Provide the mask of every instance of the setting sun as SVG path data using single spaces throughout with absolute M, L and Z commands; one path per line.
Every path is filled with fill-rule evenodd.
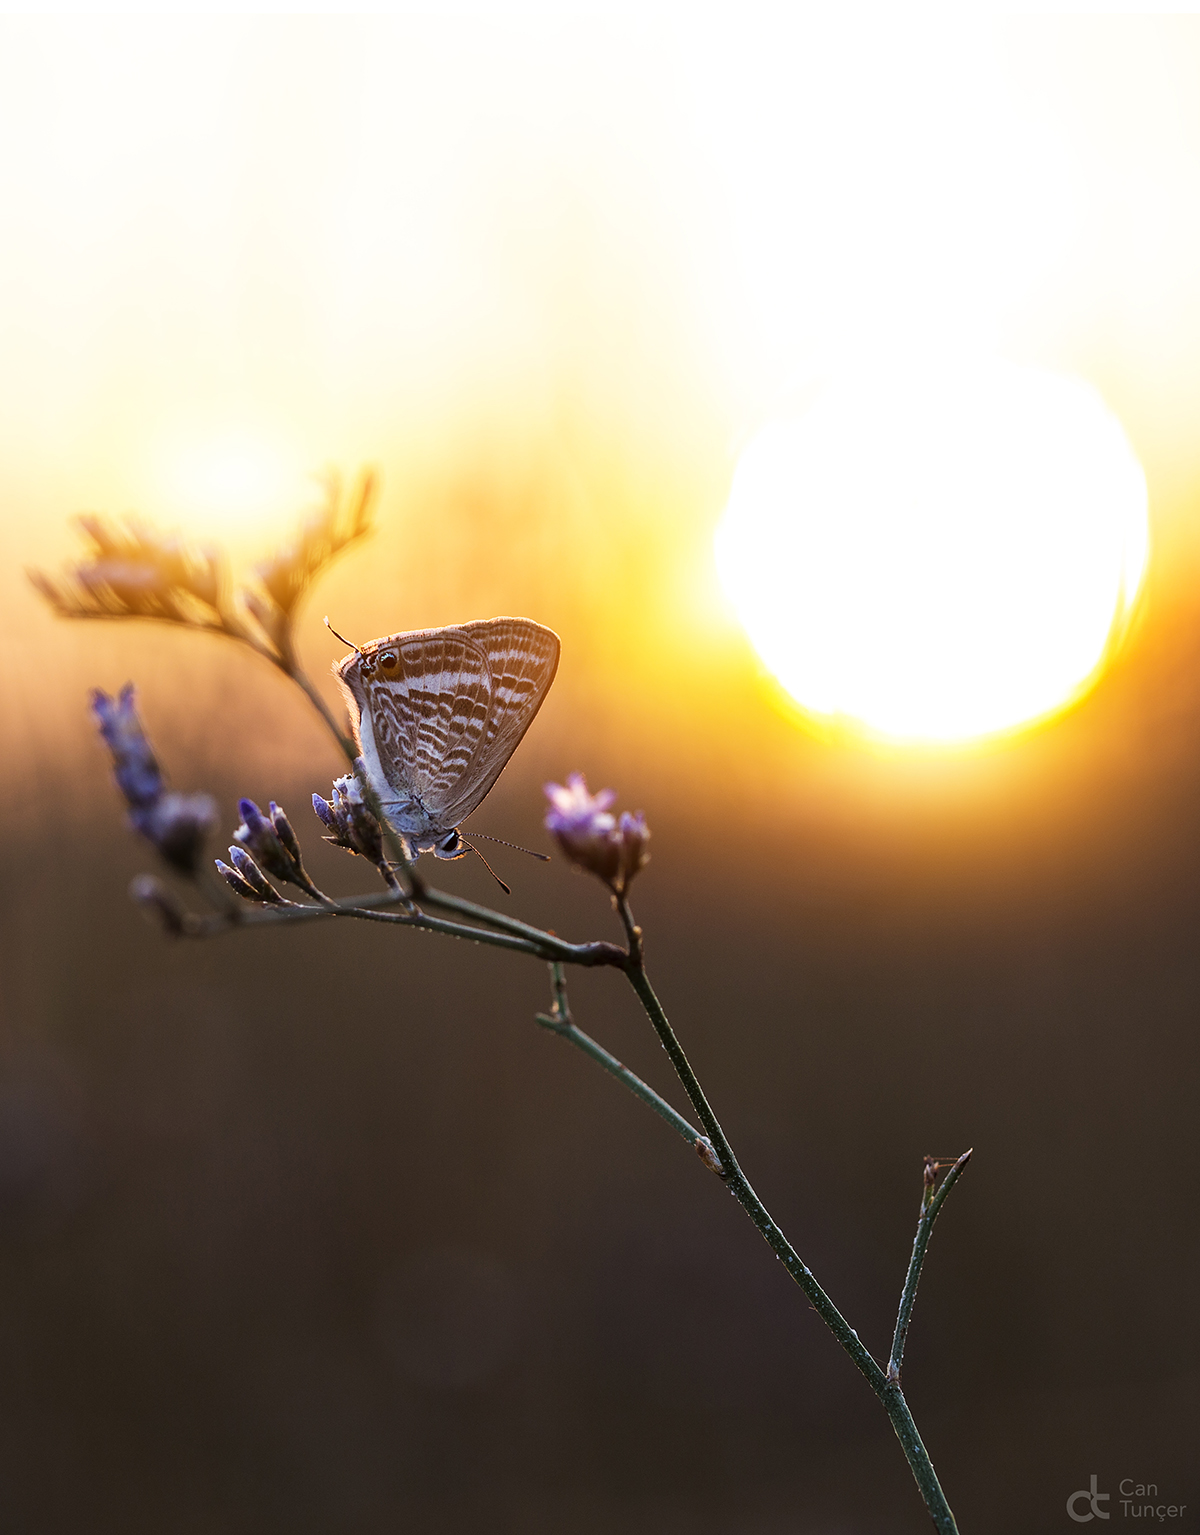
M 1128 615 L 1141 580 L 1148 548 L 1146 488 L 1142 471 L 1120 425 L 1093 389 L 1078 380 L 996 361 L 958 361 L 917 369 L 889 363 L 852 371 L 825 384 L 801 413 L 769 423 L 745 448 L 715 542 L 723 585 L 762 660 L 795 701 L 811 715 L 846 719 L 889 738 L 949 742 L 1000 732 L 1053 711 L 1079 695 Z
M 253 546 L 284 532 L 294 523 L 298 510 L 313 499 L 313 485 L 299 452 L 267 427 L 222 425 L 206 430 L 163 432 L 158 453 L 150 455 L 146 500 L 170 520 L 178 520 L 199 539 L 219 538 L 238 546 L 243 539 Z

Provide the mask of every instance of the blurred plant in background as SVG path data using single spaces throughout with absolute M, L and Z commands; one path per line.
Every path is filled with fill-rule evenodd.
M 888 1360 L 883 1366 L 869 1352 L 776 1224 L 744 1173 L 646 974 L 643 935 L 629 904 L 629 887 L 647 863 L 650 832 L 642 812 L 613 815 L 614 790 L 589 791 L 583 773 L 570 774 L 566 785 L 548 784 L 545 825 L 570 864 L 600 880 L 622 925 L 624 944 L 603 940 L 578 943 L 425 884 L 411 846 L 388 820 L 353 737 L 342 728 L 297 658 L 293 627 L 300 601 L 333 559 L 372 530 L 377 483 L 368 471 L 346 495 L 337 476 L 326 477 L 324 502 L 289 544 L 258 566 L 253 581 L 234 590 L 223 550 L 195 551 L 133 519 L 121 526 L 93 514 L 77 520 L 91 547 L 86 558 L 57 579 L 32 570 L 30 580 L 60 616 L 68 618 L 146 618 L 225 636 L 248 646 L 300 687 L 346 756 L 350 771 L 334 781 L 329 800 L 314 791 L 311 804 L 329 842 L 374 865 L 384 888 L 338 900 L 317 888 L 306 870 L 299 838 L 285 810 L 272 800 L 265 813 L 249 798 L 242 798 L 228 857 L 207 867 L 201 854 L 218 818 L 211 796 L 170 791 L 139 716 L 132 683 L 113 698 L 96 689 L 91 704 L 134 829 L 152 843 L 173 875 L 183 878 L 202 911 L 192 910 L 163 879 L 145 873 L 132 881 L 131 896 L 175 937 L 203 938 L 266 924 L 354 919 L 421 929 L 534 957 L 550 967 L 551 1008 L 536 1021 L 580 1049 L 673 1127 L 737 1200 L 882 1402 L 938 1532 L 958 1529 L 900 1386 L 903 1356 L 916 1290 L 933 1223 L 971 1154 L 925 1160 L 920 1214 Z M 634 989 L 689 1099 L 700 1129 L 573 1022 L 564 972 L 571 965 L 620 969 Z M 307 899 L 286 897 L 279 886 L 291 886 Z

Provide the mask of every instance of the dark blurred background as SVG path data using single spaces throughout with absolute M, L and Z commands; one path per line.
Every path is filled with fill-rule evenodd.
M 86 689 L 136 679 L 147 724 L 177 786 L 216 794 L 228 837 L 240 793 L 285 803 L 321 884 L 366 889 L 361 866 L 322 844 L 305 804 L 341 767 L 298 695 L 230 645 L 141 625 L 64 625 L 38 607 L 19 565 L 67 560 L 71 510 L 137 508 L 254 559 L 295 513 L 302 469 L 374 460 L 385 477 L 379 534 L 336 567 L 304 611 L 301 644 L 315 676 L 339 653 L 319 615 L 354 636 L 523 611 L 563 634 L 563 668 L 546 707 L 475 824 L 540 847 L 543 781 L 580 768 L 650 820 L 654 859 L 635 890 L 653 978 L 751 1178 L 794 1243 L 876 1355 L 886 1353 L 919 1205 L 922 1155 L 976 1151 L 937 1228 L 918 1298 L 904 1377 L 913 1409 L 964 1532 L 1066 1531 L 1069 1493 L 1131 1478 L 1196 1516 L 1196 1008 L 1200 993 L 1200 630 L 1193 405 L 1200 394 L 1200 303 L 1182 272 L 1198 235 L 1200 27 L 1186 23 L 1021 25 L 994 46 L 1075 146 L 1097 227 L 1153 186 L 1166 213 L 1134 282 L 1126 252 L 1030 350 L 1096 380 L 1127 426 L 1150 482 L 1154 554 L 1136 625 L 1091 696 L 1050 726 L 992 745 L 921 755 L 812 734 L 782 705 L 715 591 L 708 542 L 726 495 L 736 438 L 782 379 L 766 365 L 721 371 L 732 322 L 692 325 L 722 261 L 680 256 L 706 216 L 704 161 L 685 156 L 657 89 L 676 61 L 677 23 L 551 28 L 528 18 L 470 34 L 438 23 L 231 20 L 181 28 L 5 23 L 10 224 L 0 465 L 5 562 L 0 740 L 9 788 L 0 921 L 0 1520 L 12 1532 L 543 1531 L 900 1532 L 929 1526 L 880 1407 L 737 1207 L 663 1124 L 532 1018 L 549 1000 L 541 965 L 421 935 L 346 925 L 171 944 L 144 923 L 123 892 L 153 855 L 130 834 L 86 715 Z M 599 886 L 497 849 L 515 913 L 575 938 L 617 936 Z M 649 1026 L 617 975 L 572 975 L 576 1020 L 683 1106 Z M 372 209 L 407 264 L 395 292 L 354 219 Z M 504 899 L 474 860 L 438 869 L 440 884 L 493 904 Z M 430 226 L 464 265 L 447 279 Z M 417 105 L 437 100 L 441 116 L 425 140 Z M 1154 104 L 1143 139 L 1132 103 Z

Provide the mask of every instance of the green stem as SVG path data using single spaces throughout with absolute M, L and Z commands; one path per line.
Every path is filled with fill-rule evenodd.
M 923 1196 L 916 1234 L 900 1302 L 888 1367 L 889 1380 L 900 1381 L 906 1340 L 920 1275 L 934 1223 L 947 1196 L 963 1171 L 972 1153 L 971 1148 L 956 1159 L 938 1186 L 936 1176 L 941 1163 L 938 1158 L 926 1158 Z
M 886 1385 L 886 1375 L 784 1236 L 740 1168 L 732 1148 L 654 992 L 643 966 L 626 966 L 626 974 L 657 1033 L 721 1163 L 725 1183 L 810 1301 L 877 1393 Z
M 617 905 L 631 939 L 631 955 L 624 968 L 628 979 L 643 1006 L 719 1158 L 726 1185 L 880 1399 L 892 1423 L 914 1477 L 939 1535 L 958 1535 L 954 1518 L 897 1379 L 890 1379 L 861 1341 L 778 1227 L 746 1177 L 648 979 L 640 951 L 640 936 L 623 895 Z
M 888 1415 L 938 1535 L 958 1535 L 957 1524 L 902 1391 L 898 1382 L 889 1382 L 878 1394 Z
M 515 936 L 527 937 L 550 949 L 562 949 L 564 959 L 577 947 L 546 931 L 470 901 L 439 890 L 426 888 L 419 898 L 422 906 L 453 912 Z
M 191 915 L 185 921 L 185 936 L 201 938 L 246 928 L 349 917 L 419 929 L 529 955 L 547 962 L 557 960 L 586 967 L 624 965 L 626 952 L 614 944 L 603 942 L 569 944 L 545 934 L 543 939 L 523 937 L 432 917 L 414 908 L 407 912 L 390 912 L 379 908 L 408 898 L 389 891 L 352 901 L 310 906 L 291 902 L 277 906 L 250 907 L 242 912 L 235 911 L 203 917 Z
M 573 945 L 557 942 L 552 946 L 546 943 L 488 929 L 448 921 L 419 912 L 413 915 L 362 909 L 343 905 L 334 914 L 412 927 L 530 955 L 549 962 L 557 958 L 586 967 L 624 964 L 624 951 L 606 941 Z
M 536 1022 L 574 1045 L 613 1076 L 645 1103 L 688 1143 L 714 1171 L 721 1171 L 710 1143 L 681 1115 L 651 1087 L 590 1036 L 578 1028 L 571 1017 L 562 966 L 559 962 L 551 962 L 550 967 L 554 1002 L 551 1014 L 536 1013 Z

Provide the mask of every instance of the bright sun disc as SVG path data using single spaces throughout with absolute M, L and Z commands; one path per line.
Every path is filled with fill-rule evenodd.
M 1078 695 L 1134 601 L 1149 547 L 1145 478 L 1119 423 L 1092 388 L 1079 380 L 993 360 L 926 368 L 879 366 L 832 380 L 803 413 L 769 423 L 743 451 L 715 541 L 721 580 L 762 660 L 790 695 L 813 715 L 847 718 L 892 738 L 949 742 L 999 732 L 1053 711 Z

